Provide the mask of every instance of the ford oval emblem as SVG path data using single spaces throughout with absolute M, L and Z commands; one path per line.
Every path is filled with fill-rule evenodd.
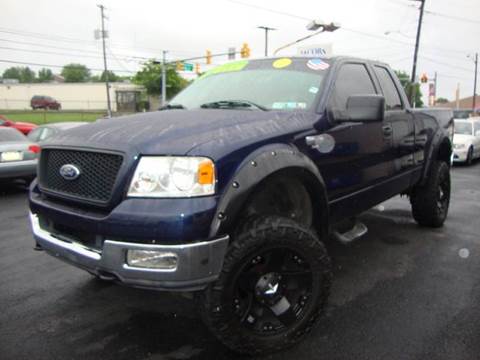
M 70 164 L 66 164 L 62 166 L 61 167 L 59 171 L 60 175 L 66 180 L 70 180 L 69 181 L 77 179 L 80 175 L 80 171 L 78 167 L 74 165 Z

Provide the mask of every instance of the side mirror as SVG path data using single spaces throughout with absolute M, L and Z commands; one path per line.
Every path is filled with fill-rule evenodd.
M 13 126 L 14 123 L 13 122 L 9 120 L 5 120 L 3 124 L 3 126 L 9 126 L 7 127 L 12 126 Z
M 347 102 L 347 106 L 346 110 L 348 121 L 357 122 L 368 122 L 383 121 L 385 112 L 385 98 L 380 95 L 353 95 L 348 97 Z

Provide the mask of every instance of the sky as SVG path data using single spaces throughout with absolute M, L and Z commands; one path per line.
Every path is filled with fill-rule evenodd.
M 276 27 L 269 35 L 270 54 L 276 48 L 309 34 L 305 27 L 311 19 L 339 22 L 342 28 L 332 33 L 322 33 L 306 41 L 301 45 L 332 44 L 334 55 L 348 55 L 384 61 L 396 69 L 411 72 L 418 15 L 419 2 L 410 0 L 297 0 L 293 1 L 279 0 L 206 0 L 202 1 L 188 0 L 177 1 L 149 0 L 1 0 L 0 49 L 0 74 L 8 67 L 22 64 L 8 63 L 3 61 L 51 65 L 53 72 L 60 73 L 62 65 L 72 62 L 85 64 L 97 74 L 103 67 L 100 41 L 94 39 L 94 30 L 100 28 L 100 12 L 97 6 L 101 1 L 106 8 L 106 27 L 109 32 L 107 51 L 109 68 L 122 75 L 133 75 L 149 57 L 161 59 L 163 49 L 167 51 L 167 60 L 182 59 L 204 55 L 208 48 L 214 54 L 227 52 L 229 47 L 235 47 L 239 51 L 243 43 L 248 43 L 253 57 L 262 57 L 264 53 L 264 32 L 258 26 Z M 421 37 L 417 74 L 425 73 L 431 79 L 437 71 L 437 96 L 454 100 L 456 87 L 460 83 L 460 97 L 473 95 L 474 62 L 468 56 L 480 51 L 480 0 L 426 0 L 425 13 Z M 296 46 L 278 53 L 285 56 L 297 54 Z M 225 63 L 226 57 L 213 58 L 215 63 Z M 44 66 L 27 65 L 37 71 Z M 201 68 L 205 69 L 204 61 L 200 60 Z

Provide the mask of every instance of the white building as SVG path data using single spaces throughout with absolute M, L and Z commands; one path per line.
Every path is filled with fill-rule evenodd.
M 62 109 L 67 110 L 103 110 L 107 109 L 107 97 L 104 83 L 21 83 L 17 84 L 0 84 L 0 109 L 5 110 L 25 110 L 30 109 L 30 100 L 34 95 L 51 96 L 61 103 Z M 110 94 L 112 110 L 117 112 L 117 106 L 119 111 L 124 111 L 123 107 L 127 107 L 135 103 L 143 87 L 135 84 L 119 82 L 110 83 Z

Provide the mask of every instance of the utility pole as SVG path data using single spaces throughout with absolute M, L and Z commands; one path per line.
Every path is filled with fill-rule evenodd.
M 425 1 L 427 0 L 412 0 L 415 1 L 420 1 L 421 3 L 419 20 L 417 30 L 415 48 L 413 61 L 413 65 L 411 77 L 411 87 L 409 96 L 410 100 L 412 106 L 415 107 L 415 97 L 416 71 L 418 54 L 420 38 L 424 11 Z
M 161 106 L 165 106 L 166 104 L 166 59 L 166 55 L 167 51 L 163 50 L 162 53 L 162 66 L 161 85 L 161 93 L 162 91 L 161 100 Z
M 476 105 L 476 96 L 477 82 L 477 78 L 478 60 L 478 53 L 476 53 L 475 56 L 474 63 L 475 61 L 475 65 L 474 84 L 474 88 L 472 105 L 472 109 L 475 113 Z
M 112 116 L 111 108 L 110 93 L 109 88 L 110 90 L 108 75 L 106 52 L 105 36 L 106 37 L 104 22 L 105 17 L 104 12 L 105 7 L 102 5 L 96 5 L 100 8 L 101 14 L 101 26 L 102 24 L 101 33 L 103 49 L 104 68 L 105 76 L 105 82 L 107 95 L 107 99 L 108 117 Z
M 265 32 L 265 57 L 268 57 L 268 32 L 273 30 L 273 31 L 277 29 L 265 26 L 259 26 L 256 28 L 263 29 Z

